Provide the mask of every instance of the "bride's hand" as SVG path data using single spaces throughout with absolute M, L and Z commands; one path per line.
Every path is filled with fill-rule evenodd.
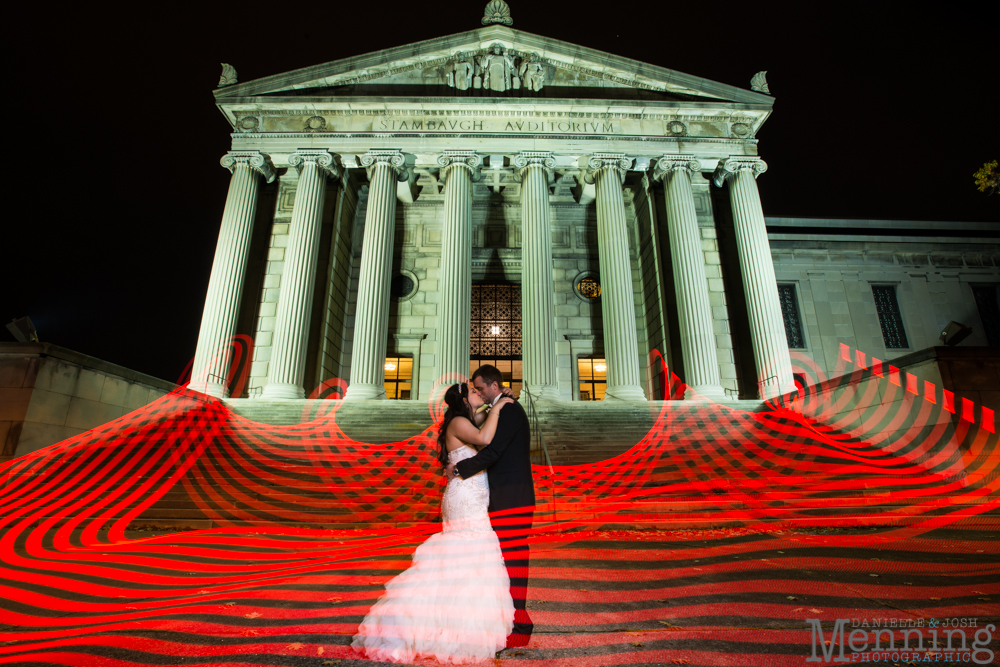
M 493 409 L 498 411 L 501 410 L 504 405 L 516 402 L 511 397 L 507 396 L 502 396 L 497 402 Z
M 512 389 L 508 386 L 502 386 L 501 389 L 501 393 L 505 396 L 513 398 L 513 393 Z

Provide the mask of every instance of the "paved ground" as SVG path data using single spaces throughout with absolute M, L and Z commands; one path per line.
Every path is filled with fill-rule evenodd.
M 771 532 L 750 529 L 599 532 L 540 536 L 533 545 L 529 609 L 537 628 L 529 647 L 504 652 L 498 664 L 591 665 L 802 665 L 811 654 L 812 629 L 807 619 L 820 619 L 827 640 L 838 619 L 849 619 L 847 628 L 891 620 L 919 628 L 930 649 L 931 629 L 942 639 L 939 651 L 895 652 L 879 663 L 900 665 L 931 660 L 944 664 L 999 663 L 1000 641 L 988 624 L 1000 625 L 1000 520 L 978 519 L 974 527 L 941 529 L 897 540 L 901 529 L 825 528 Z M 113 584 L 98 568 L 78 576 L 79 588 L 62 590 L 61 602 L 43 613 L 29 586 L 3 586 L 7 621 L 22 613 L 21 622 L 0 626 L 0 664 L 338 665 L 378 664 L 356 659 L 349 647 L 351 635 L 386 580 L 405 567 L 418 538 L 406 537 L 331 558 L 329 550 L 318 560 L 309 551 L 337 542 L 343 547 L 369 539 L 353 531 L 315 531 L 282 535 L 210 536 L 235 556 L 241 548 L 253 551 L 253 559 L 228 558 L 225 570 L 209 583 L 199 569 L 199 590 L 188 594 L 174 587 L 166 596 L 111 596 Z M 127 533 L 131 550 L 109 548 L 104 552 L 125 570 L 142 569 L 141 554 L 207 547 L 210 541 L 193 533 Z M 944 650 L 944 620 L 977 624 L 963 629 L 970 649 L 978 631 L 988 651 L 958 653 Z M 282 557 L 283 566 L 240 579 L 238 572 L 258 570 L 262 553 L 287 554 L 290 546 L 304 556 L 300 563 Z M 144 594 L 156 589 L 160 573 L 153 567 Z M 16 550 L 25 559 L 41 545 L 25 545 Z

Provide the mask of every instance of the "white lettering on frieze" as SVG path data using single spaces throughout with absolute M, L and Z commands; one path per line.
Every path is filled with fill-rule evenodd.
M 444 118 L 401 119 L 389 117 L 382 117 L 373 121 L 372 127 L 373 131 L 411 131 L 450 132 L 454 131 L 475 132 L 553 133 L 568 134 L 617 134 L 621 132 L 621 126 L 618 122 L 606 120 L 591 121 L 561 120 L 499 119 L 495 118 L 479 119 L 460 118 L 456 119 Z

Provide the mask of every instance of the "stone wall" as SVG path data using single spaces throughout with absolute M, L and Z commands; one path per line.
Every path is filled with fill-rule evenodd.
M 173 390 L 174 384 L 47 343 L 4 343 L 0 347 L 0 456 L 21 456 L 56 443 L 122 416 L 151 402 Z
M 806 347 L 797 351 L 814 359 L 828 374 L 836 368 L 841 343 L 887 362 L 938 345 L 941 331 L 952 320 L 972 327 L 973 332 L 958 348 L 988 345 L 972 289 L 972 284 L 1000 284 L 1000 241 L 987 223 L 910 223 L 902 221 L 795 220 L 767 218 L 769 236 L 777 282 L 796 286 Z M 872 285 L 894 285 L 907 342 L 906 348 L 886 348 L 872 289 Z M 939 225 L 939 231 L 953 230 L 954 235 L 928 235 L 925 225 Z

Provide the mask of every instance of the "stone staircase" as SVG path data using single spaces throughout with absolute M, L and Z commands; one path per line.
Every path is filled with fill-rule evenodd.
M 544 465 L 543 440 L 553 466 L 585 466 L 624 454 L 645 437 L 661 414 L 669 423 L 670 445 L 674 452 L 673 461 L 654 470 L 656 485 L 682 482 L 683 496 L 658 495 L 655 499 L 639 500 L 618 515 L 614 527 L 709 527 L 741 524 L 718 505 L 737 506 L 747 498 L 741 480 L 728 480 L 712 470 L 693 469 L 684 465 L 685 449 L 696 456 L 702 449 L 708 428 L 732 426 L 735 420 L 726 409 L 692 402 L 542 403 L 528 410 L 539 435 L 533 462 Z M 371 480 L 343 475 L 337 487 L 315 485 L 317 469 L 296 454 L 284 459 L 280 456 L 260 456 L 281 476 L 276 486 L 236 496 L 227 491 L 213 501 L 228 517 L 246 515 L 237 525 L 250 526 L 286 525 L 307 528 L 377 528 L 404 525 L 385 518 L 384 509 L 357 510 L 357 502 L 345 504 L 342 499 L 370 493 Z M 363 443 L 380 444 L 404 441 L 424 432 L 433 422 L 426 402 L 335 402 L 321 400 L 271 401 L 242 399 L 223 402 L 235 414 L 230 423 L 244 419 L 271 425 L 296 425 L 323 418 L 330 409 L 336 408 L 335 422 L 349 438 Z M 863 514 L 873 515 L 902 502 L 880 487 L 851 492 L 852 500 L 835 493 L 817 502 L 817 497 L 787 498 L 771 503 L 770 517 L 786 512 L 797 517 L 796 521 Z M 201 510 L 179 483 L 151 507 L 131 521 L 131 527 L 161 530 L 217 527 Z M 411 503 L 412 508 L 436 512 L 436 496 L 412 492 L 405 486 L 380 490 L 376 504 Z M 743 462 L 740 474 L 765 479 L 776 474 L 769 461 L 759 458 Z M 724 405 L 743 412 L 764 411 L 764 405 L 757 401 L 733 401 Z M 190 472 L 204 489 L 212 486 L 214 477 L 195 466 Z M 559 512 L 600 512 L 600 507 L 589 508 L 562 502 Z M 714 445 L 723 451 L 741 446 L 737 440 L 716 440 Z M 17 474 L 0 472 L 0 496 Z M 699 492 L 690 491 L 692 479 L 705 479 L 707 486 Z M 267 503 L 270 514 L 252 516 L 256 503 Z M 232 459 L 236 473 L 242 464 L 254 465 L 254 460 Z M 869 497 L 873 500 L 860 509 L 856 497 Z M 562 497 L 560 488 L 548 491 Z M 68 493 L 72 487 L 65 485 L 59 488 Z M 29 469 L 20 475 L 35 474 Z

